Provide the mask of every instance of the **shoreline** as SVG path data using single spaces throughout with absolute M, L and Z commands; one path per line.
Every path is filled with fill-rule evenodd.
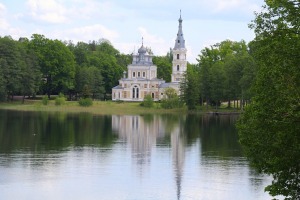
M 160 108 L 159 103 L 155 103 L 152 108 L 148 108 L 140 106 L 140 102 L 125 102 L 101 101 L 93 101 L 93 106 L 85 107 L 79 106 L 78 101 L 68 101 L 63 105 L 55 105 L 53 100 L 50 100 L 48 105 L 43 105 L 40 100 L 29 100 L 25 99 L 24 105 L 21 101 L 6 102 L 0 103 L 0 109 L 3 110 L 29 111 L 42 112 L 53 112 L 76 113 L 90 113 L 96 115 L 110 115 L 114 114 L 118 115 L 143 114 L 209 114 L 218 116 L 221 115 L 238 115 L 242 112 L 237 110 L 231 109 L 227 109 L 221 108 L 217 110 L 211 109 L 201 109 L 189 111 L 186 107 L 173 109 L 166 109 Z

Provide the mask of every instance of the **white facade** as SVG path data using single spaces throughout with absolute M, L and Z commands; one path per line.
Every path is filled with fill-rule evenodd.
M 187 69 L 186 53 L 185 42 L 182 31 L 182 20 L 180 15 L 178 32 L 177 36 L 173 50 L 173 59 L 172 66 L 171 83 L 167 83 L 162 79 L 157 79 L 157 66 L 153 64 L 152 59 L 153 55 L 148 53 L 146 49 L 143 45 L 138 49 L 138 54 L 133 55 L 133 59 L 132 64 L 128 65 L 127 74 L 125 71 L 123 78 L 119 80 L 119 85 L 112 88 L 112 100 L 115 101 L 119 100 L 124 101 L 143 101 L 146 95 L 151 95 L 154 101 L 158 101 L 164 98 L 164 92 L 165 88 L 174 88 L 179 95 L 180 84 L 181 80 L 182 80 Z

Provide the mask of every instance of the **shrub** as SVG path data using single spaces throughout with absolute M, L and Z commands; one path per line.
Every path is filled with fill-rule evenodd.
M 86 107 L 94 105 L 93 104 L 93 102 L 91 98 L 81 98 L 79 101 L 79 105 L 82 106 Z
M 144 101 L 140 104 L 141 106 L 150 108 L 153 107 L 154 103 L 153 99 L 152 99 L 151 95 L 147 95 L 144 97 Z
M 48 96 L 44 95 L 46 96 L 43 96 L 42 101 L 43 106 L 44 105 L 48 105 L 49 101 L 49 100 Z
M 165 109 L 181 108 L 183 105 L 182 101 L 179 101 L 181 100 L 177 97 L 179 96 L 177 96 L 170 98 L 166 98 L 161 101 L 161 107 Z
M 61 105 L 65 104 L 65 98 L 63 94 L 61 93 L 59 93 L 59 96 L 55 98 L 55 105 Z

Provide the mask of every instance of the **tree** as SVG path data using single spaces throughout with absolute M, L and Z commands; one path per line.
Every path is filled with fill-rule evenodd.
M 299 68 L 300 58 L 299 54 L 300 50 L 300 39 L 299 35 L 300 23 L 299 18 L 300 16 L 299 1 L 291 0 L 275 0 L 271 1 L 266 1 L 265 10 L 260 13 L 256 13 L 256 17 L 251 26 L 257 35 L 251 46 L 251 51 L 258 65 L 256 82 L 253 89 L 255 94 L 250 105 L 246 107 L 245 111 L 238 124 L 240 141 L 249 160 L 258 171 L 269 174 L 273 176 L 272 184 L 264 188 L 273 196 L 282 195 L 289 199 L 300 199 L 300 165 L 299 161 L 300 153 L 300 101 L 300 72 Z
M 250 57 L 245 41 L 236 42 L 234 41 L 226 40 L 209 47 L 204 48 L 201 52 L 198 59 L 197 59 L 199 67 L 199 75 L 200 91 L 202 102 L 204 101 L 211 105 L 216 105 L 222 100 L 228 100 L 228 108 L 231 104 L 231 100 L 241 100 L 244 98 L 242 92 L 240 81 L 244 73 L 248 73 L 248 70 L 243 71 L 245 67 L 249 68 L 249 61 Z M 242 86 L 246 87 L 246 83 Z M 250 86 L 252 82 L 250 79 Z M 253 66 L 255 64 L 252 62 Z
M 170 87 L 171 88 L 166 88 L 164 92 L 165 93 L 164 97 L 161 102 L 161 106 L 166 109 L 168 109 L 179 108 L 183 106 L 183 105 L 180 99 L 179 98 L 177 93 L 175 89 Z
M 50 95 L 55 91 L 57 93 L 62 92 L 66 92 L 74 88 L 75 66 L 74 56 L 70 50 L 61 41 L 57 40 L 51 40 L 46 38 L 42 35 L 34 34 L 30 43 L 30 48 L 34 50 L 34 51 L 37 56 L 43 77 L 45 81 L 43 85 L 44 89 L 50 99 Z
M 180 86 L 181 95 L 181 99 L 185 102 L 189 110 L 192 110 L 196 108 L 196 106 L 199 102 L 200 97 L 199 80 L 199 70 L 198 66 L 188 64 L 187 71 L 184 76 L 184 78 Z
M 20 88 L 21 70 L 21 58 L 17 43 L 10 37 L 5 37 L 0 39 L 0 56 L 1 60 L 0 64 L 0 68 L 2 68 L 3 77 L 4 85 L 5 89 L 4 90 L 6 95 L 12 99 L 14 95 L 18 92 Z
M 23 95 L 23 101 L 24 103 L 25 96 L 35 95 L 38 91 L 41 83 L 41 74 L 37 58 L 34 53 L 28 46 L 28 40 L 26 40 L 18 42 L 19 46 L 19 50 L 22 58 L 21 70 L 20 89 L 20 94 Z
M 171 80 L 172 67 L 172 63 L 167 56 L 156 56 L 153 58 L 153 62 L 157 67 L 157 74 L 158 78 L 162 78 L 163 79 L 167 82 L 170 82 Z

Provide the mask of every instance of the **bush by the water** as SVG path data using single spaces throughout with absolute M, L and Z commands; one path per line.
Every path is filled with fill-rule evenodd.
M 93 104 L 93 102 L 91 98 L 83 98 L 79 100 L 79 105 L 82 106 L 86 107 L 94 105 Z
M 166 98 L 161 101 L 161 107 L 165 109 L 181 108 L 183 106 L 183 102 L 179 100 L 181 99 L 178 98 L 178 96 L 177 96 L 170 98 Z
M 144 101 L 140 104 L 141 106 L 150 108 L 153 107 L 154 103 L 153 99 L 152 99 L 151 95 L 147 95 L 144 97 Z
M 48 96 L 44 95 L 46 96 L 43 96 L 42 101 L 43 106 L 44 105 L 48 105 L 49 101 L 49 100 Z
M 55 105 L 61 105 L 65 104 L 65 100 L 66 101 L 64 96 L 61 92 L 58 97 L 55 98 Z

